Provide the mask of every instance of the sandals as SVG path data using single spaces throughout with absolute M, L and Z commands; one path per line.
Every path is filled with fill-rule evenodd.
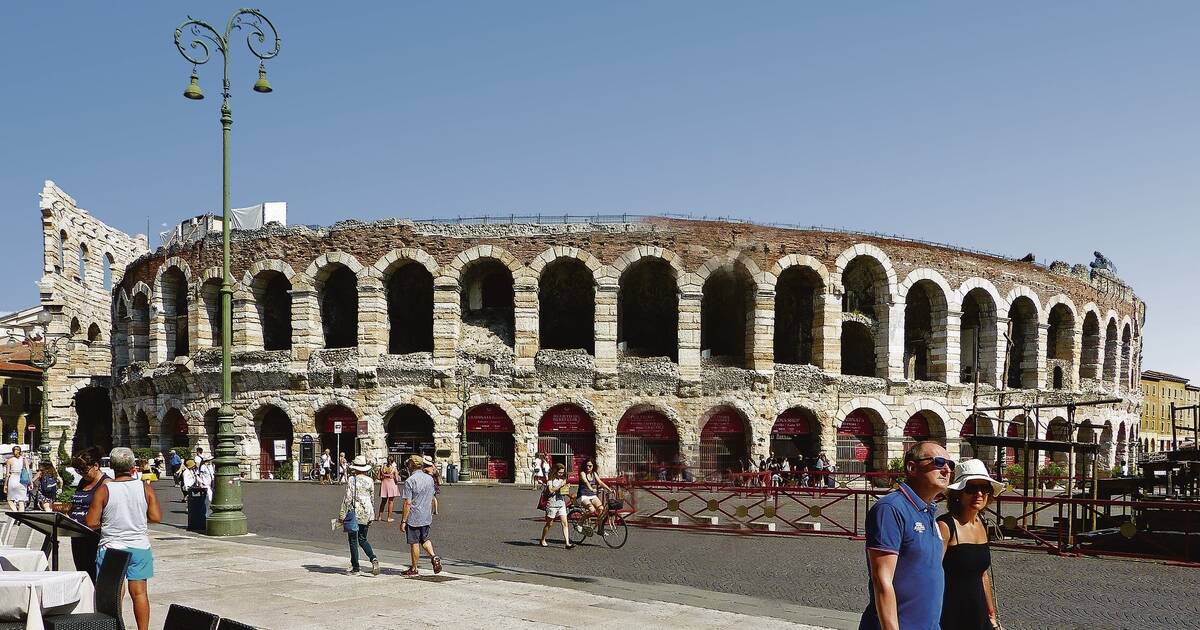
M 440 556 L 434 556 L 432 559 L 433 570 L 436 575 L 442 572 L 443 568 L 442 562 Z
M 548 547 L 548 543 L 544 540 L 541 540 L 540 542 L 540 546 L 543 547 Z

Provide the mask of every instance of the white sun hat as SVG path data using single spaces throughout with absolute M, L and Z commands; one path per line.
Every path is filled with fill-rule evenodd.
M 953 482 L 947 488 L 951 490 L 960 491 L 965 489 L 967 483 L 976 480 L 984 480 L 991 483 L 994 496 L 998 495 L 1007 487 L 1004 483 L 990 477 L 985 463 L 979 459 L 966 459 L 956 465 L 953 475 Z

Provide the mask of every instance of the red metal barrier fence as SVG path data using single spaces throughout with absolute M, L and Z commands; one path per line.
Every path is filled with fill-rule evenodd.
M 625 500 L 630 524 L 648 527 L 753 535 L 828 535 L 861 539 L 865 534 L 865 517 L 870 507 L 900 479 L 895 473 L 835 473 L 836 486 L 771 485 L 769 475 L 743 475 L 732 484 L 723 482 L 636 481 L 622 478 L 607 480 Z M 1200 563 L 1200 502 L 1105 500 L 1064 496 L 1041 496 L 1011 489 L 993 500 L 985 517 L 997 528 L 992 545 L 1007 548 L 1039 549 L 1058 554 L 1079 554 L 1145 558 L 1184 563 Z

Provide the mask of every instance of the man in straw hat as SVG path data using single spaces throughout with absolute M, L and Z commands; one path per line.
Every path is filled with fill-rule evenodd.
M 435 574 L 442 572 L 442 563 L 440 557 L 435 554 L 429 535 L 433 514 L 433 502 L 436 491 L 434 479 L 422 469 L 435 464 L 431 458 L 415 455 L 408 460 L 407 466 L 410 474 L 403 487 L 401 494 L 403 501 L 401 529 L 406 533 L 407 542 L 410 546 L 411 560 L 411 567 L 401 574 L 405 576 L 418 576 L 418 564 L 421 548 L 430 556 Z
M 944 576 L 941 564 L 943 545 L 937 524 L 935 498 L 947 489 L 955 463 L 942 445 L 932 441 L 922 441 L 912 446 L 904 455 L 905 479 L 895 491 L 881 498 L 868 512 L 866 522 L 866 548 L 870 578 L 869 585 L 870 601 L 860 620 L 860 630 L 912 628 L 938 628 L 942 608 Z

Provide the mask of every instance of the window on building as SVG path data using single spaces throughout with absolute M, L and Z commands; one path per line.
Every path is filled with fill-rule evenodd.
M 65 230 L 60 231 L 57 246 L 57 262 L 56 271 L 61 272 L 65 270 L 65 246 L 67 239 L 67 234 Z
M 111 291 L 112 288 L 113 274 L 115 262 L 112 254 L 106 253 L 104 256 L 103 281 L 103 286 L 106 291 Z
M 81 242 L 78 253 L 78 268 L 79 280 L 85 284 L 87 281 L 87 262 L 88 250 L 87 245 Z

